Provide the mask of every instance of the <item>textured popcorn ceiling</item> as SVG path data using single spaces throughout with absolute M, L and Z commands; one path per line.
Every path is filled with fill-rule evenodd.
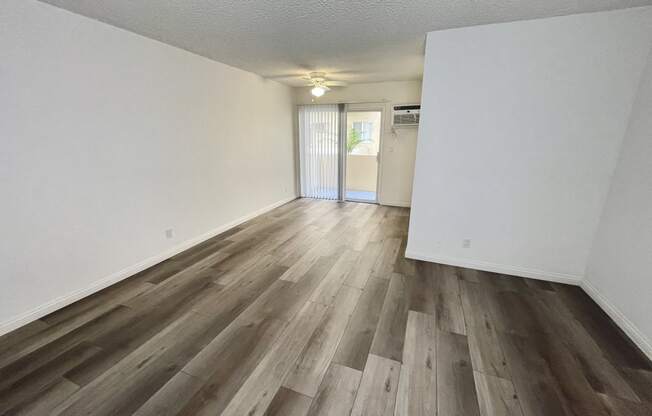
M 359 82 L 419 79 L 422 73 L 425 33 L 434 30 L 465 26 L 571 14 L 652 4 L 651 0 L 356 0 L 83 0 L 41 0 L 69 10 L 196 53 L 218 61 L 293 85 L 303 85 L 302 80 L 288 75 L 318 70 L 327 72 L 332 79 Z

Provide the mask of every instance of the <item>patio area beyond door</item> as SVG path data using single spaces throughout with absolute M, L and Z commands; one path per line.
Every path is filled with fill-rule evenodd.
M 346 114 L 346 152 L 344 194 L 345 199 L 352 201 L 376 203 L 378 199 L 377 193 L 378 185 L 379 158 L 382 123 L 382 111 L 378 110 L 371 111 L 363 110 L 348 110 Z

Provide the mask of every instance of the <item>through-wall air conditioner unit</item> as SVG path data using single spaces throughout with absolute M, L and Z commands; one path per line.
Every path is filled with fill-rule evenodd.
M 406 104 L 402 105 L 393 105 L 393 127 L 401 127 L 418 126 L 420 118 L 420 104 Z

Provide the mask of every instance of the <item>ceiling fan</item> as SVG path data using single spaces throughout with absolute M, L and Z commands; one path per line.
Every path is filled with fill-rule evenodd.
M 311 94 L 316 97 L 321 97 L 326 92 L 330 90 L 330 87 L 340 87 L 348 85 L 344 82 L 340 81 L 327 80 L 325 72 L 312 72 L 307 75 L 301 78 L 309 83 L 305 86 L 312 87 Z

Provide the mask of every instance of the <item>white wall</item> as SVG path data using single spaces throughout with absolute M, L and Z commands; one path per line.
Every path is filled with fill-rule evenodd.
M 358 103 L 363 102 L 382 103 L 384 108 L 384 129 L 382 133 L 381 163 L 379 201 L 382 205 L 410 206 L 411 199 L 417 134 L 417 128 L 402 128 L 393 133 L 391 127 L 391 105 L 396 104 L 419 103 L 421 98 L 421 81 L 400 81 L 398 82 L 388 82 L 361 84 L 353 84 L 343 88 L 335 88 L 320 98 L 313 100 L 308 88 L 296 88 L 296 104 L 307 104 Z
M 361 191 L 376 192 L 377 188 L 377 173 L 378 165 L 376 156 L 348 154 L 346 164 L 347 175 L 346 176 L 346 190 Z
M 584 287 L 612 316 L 652 359 L 652 158 L 652 54 L 650 54 L 630 120 L 628 129 L 589 260 Z
M 121 278 L 256 211 L 294 197 L 293 98 L 292 89 L 248 73 L 36 1 L 4 0 L 0 9 L 0 211 L 0 230 L 0 333 Z M 175 229 L 175 238 L 166 240 L 163 232 L 170 227 Z
M 652 8 L 624 10 L 465 28 L 429 33 L 427 41 L 422 106 L 408 247 L 407 252 L 410 257 L 525 276 L 577 283 L 583 277 L 589 253 L 649 48 L 652 34 Z M 464 239 L 471 239 L 470 248 L 463 248 Z

